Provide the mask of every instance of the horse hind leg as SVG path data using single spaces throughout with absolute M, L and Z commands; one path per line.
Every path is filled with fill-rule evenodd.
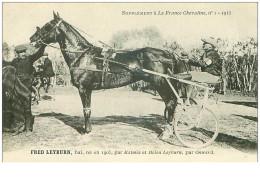
M 169 139 L 172 135 L 173 137 L 173 126 L 174 114 L 177 102 L 177 99 L 171 94 L 171 90 L 166 88 L 168 87 L 166 85 L 166 87 L 159 89 L 157 89 L 157 91 L 165 103 L 165 110 L 164 114 L 166 122 L 166 125 L 163 131 L 159 136 L 159 139 L 164 140 Z

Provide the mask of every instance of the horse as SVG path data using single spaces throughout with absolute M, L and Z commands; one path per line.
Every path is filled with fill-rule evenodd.
M 172 62 L 177 61 L 174 55 L 166 51 L 157 48 L 147 47 L 129 51 L 124 50 L 116 51 L 111 49 L 104 53 L 101 51 L 105 49 L 92 44 L 79 33 L 76 28 L 60 17 L 58 13 L 53 12 L 53 19 L 40 28 L 36 27 L 36 31 L 30 38 L 31 43 L 35 44 L 35 46 L 47 45 L 51 46 L 52 43 L 58 43 L 61 51 L 70 71 L 71 79 L 73 86 L 77 87 L 82 102 L 85 125 L 84 133 L 88 133 L 92 130 L 90 118 L 91 112 L 91 95 L 93 90 L 107 89 L 121 87 L 142 80 L 150 83 L 162 98 L 169 114 L 166 120 L 166 126 L 172 127 L 172 123 L 174 116 L 175 109 L 177 104 L 177 99 L 170 87 L 165 78 L 158 76 L 145 73 L 142 73 L 141 69 L 146 69 L 167 75 L 167 69 L 172 69 Z M 177 84 L 174 80 L 173 85 L 177 89 Z

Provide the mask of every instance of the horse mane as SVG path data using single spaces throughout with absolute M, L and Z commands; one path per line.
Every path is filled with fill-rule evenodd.
M 88 47 L 94 47 L 94 45 L 89 42 L 84 38 L 86 37 L 84 37 L 71 25 L 67 22 L 63 20 L 65 26 L 74 34 L 77 39 L 77 41 L 81 47 L 85 48 Z

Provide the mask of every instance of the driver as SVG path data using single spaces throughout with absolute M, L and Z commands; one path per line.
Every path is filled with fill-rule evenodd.
M 190 58 L 192 59 L 189 58 L 187 53 L 182 53 L 182 57 L 179 59 L 190 65 L 198 67 L 201 67 L 202 72 L 193 71 L 189 72 L 192 76 L 192 80 L 200 82 L 211 83 L 215 83 L 219 82 L 222 71 L 222 60 L 219 55 L 217 51 L 215 50 L 216 44 L 213 38 L 208 38 L 210 39 L 202 39 L 203 43 L 203 47 L 204 53 L 201 57 L 200 59 Z

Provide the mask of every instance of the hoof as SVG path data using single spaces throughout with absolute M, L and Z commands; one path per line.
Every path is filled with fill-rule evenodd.
M 87 126 L 85 129 L 85 133 L 90 133 L 92 131 L 92 127 L 91 126 Z
M 25 137 L 26 136 L 27 137 L 32 135 L 34 133 L 31 131 L 26 131 Z
M 173 137 L 173 134 L 169 133 L 164 131 L 165 132 L 163 132 L 157 137 L 161 140 L 164 140 L 169 139 Z
M 12 134 L 12 136 L 16 136 L 21 133 L 25 131 L 25 126 L 23 124 L 19 129 Z
M 164 130 L 158 137 L 161 141 L 162 140 L 168 139 L 172 137 L 173 137 L 173 129 L 171 125 L 169 124 L 167 124 Z
M 186 106 L 191 106 L 190 100 L 186 100 L 185 103 Z
M 12 132 L 12 136 L 16 136 L 21 133 L 23 133 L 21 131 L 17 131 L 13 133 Z

